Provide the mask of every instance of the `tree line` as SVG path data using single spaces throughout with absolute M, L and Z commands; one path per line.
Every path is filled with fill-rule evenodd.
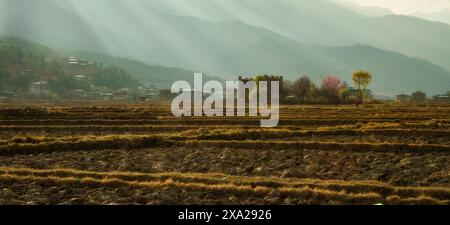
M 315 84 L 307 75 L 293 81 L 284 81 L 283 86 L 283 91 L 282 95 L 284 96 L 285 103 L 303 104 L 308 103 L 326 103 L 331 104 L 350 103 L 361 104 L 367 99 L 372 97 L 372 93 L 368 87 L 372 81 L 372 75 L 370 72 L 363 70 L 357 70 L 352 75 L 352 79 L 354 87 L 349 86 L 347 83 L 334 76 L 327 76 L 321 80 L 320 85 Z

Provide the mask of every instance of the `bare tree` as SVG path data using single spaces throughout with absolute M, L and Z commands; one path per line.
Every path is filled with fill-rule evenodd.
M 305 76 L 302 77 L 294 82 L 292 86 L 293 93 L 299 101 L 299 102 L 304 103 L 311 92 L 312 82 L 309 77 Z

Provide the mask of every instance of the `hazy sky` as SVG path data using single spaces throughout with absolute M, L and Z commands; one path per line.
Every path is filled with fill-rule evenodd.
M 375 6 L 387 8 L 396 13 L 403 14 L 407 14 L 415 12 L 436 12 L 446 10 L 450 10 L 450 0 L 350 0 L 358 4 L 369 6 Z

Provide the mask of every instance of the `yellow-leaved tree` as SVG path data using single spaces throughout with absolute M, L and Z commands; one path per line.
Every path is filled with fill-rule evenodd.
M 359 70 L 354 72 L 352 78 L 355 85 L 359 92 L 359 97 L 358 95 L 359 101 L 359 103 L 362 103 L 365 95 L 366 95 L 366 92 L 367 88 L 371 82 L 372 80 L 372 75 L 370 72 L 363 70 Z

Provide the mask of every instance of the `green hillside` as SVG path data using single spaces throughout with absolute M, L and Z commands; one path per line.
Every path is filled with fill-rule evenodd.
M 123 70 L 114 66 L 102 66 L 96 62 L 83 62 L 75 64 L 71 64 L 67 58 L 46 47 L 23 39 L 10 37 L 0 37 L 0 90 L 3 91 L 13 92 L 19 95 L 23 96 L 29 92 L 29 87 L 33 82 L 44 81 L 48 83 L 48 87 L 52 97 L 68 97 L 71 90 L 82 89 L 86 91 L 93 91 L 97 89 L 110 90 L 115 90 L 123 88 L 137 89 L 139 85 L 139 81 Z M 77 79 L 77 77 L 83 76 L 83 80 Z
M 188 81 L 192 83 L 194 71 L 187 70 L 178 68 L 168 67 L 153 65 L 149 65 L 136 60 L 129 59 L 120 57 L 114 57 L 99 53 L 90 52 L 84 51 L 69 51 L 61 51 L 66 55 L 70 55 L 86 59 L 90 61 L 95 61 L 104 63 L 106 65 L 111 65 L 119 67 L 125 70 L 130 73 L 133 77 L 141 81 L 146 82 L 150 82 L 154 84 L 160 85 L 161 88 L 169 88 L 172 83 L 179 80 L 184 80 Z M 204 73 L 204 80 L 222 80 L 222 78 L 210 76 Z

